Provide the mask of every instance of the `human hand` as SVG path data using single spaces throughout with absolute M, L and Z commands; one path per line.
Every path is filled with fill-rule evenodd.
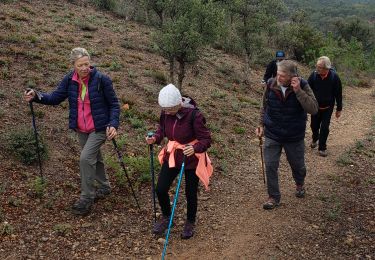
M 106 132 L 107 140 L 111 140 L 117 135 L 117 131 L 116 128 L 112 127 L 113 126 L 109 126 L 106 128 Z
M 33 100 L 36 94 L 34 90 L 32 89 L 27 89 L 24 93 L 24 97 L 25 101 L 30 102 Z
M 262 127 L 257 127 L 255 131 L 255 133 L 260 139 L 264 134 L 264 128 Z
M 149 137 L 151 136 L 146 136 L 146 140 L 147 144 L 149 144 L 150 145 L 155 143 L 156 142 L 156 138 L 153 136 Z
M 341 116 L 341 111 L 336 111 L 335 115 L 337 119 Z
M 293 77 L 291 80 L 291 85 L 293 89 L 293 90 L 295 93 L 301 89 L 300 82 L 300 78 L 298 77 Z
M 191 156 L 195 153 L 194 149 L 192 145 L 186 145 L 183 149 L 183 154 L 187 156 Z

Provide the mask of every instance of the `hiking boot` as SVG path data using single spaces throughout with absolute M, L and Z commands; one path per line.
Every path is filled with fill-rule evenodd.
M 305 195 L 305 190 L 303 185 L 297 185 L 296 188 L 295 196 L 298 198 L 303 198 Z
M 93 199 L 81 198 L 73 204 L 72 209 L 72 213 L 76 215 L 80 215 L 83 216 L 88 215 L 91 211 L 92 206 L 94 202 L 94 200 Z
M 109 187 L 103 187 L 98 189 L 97 188 L 95 195 L 95 201 L 102 199 L 103 199 L 107 196 L 110 195 L 111 191 L 111 188 Z
M 169 223 L 170 219 L 170 217 L 162 216 L 154 225 L 153 229 L 153 233 L 156 235 L 163 235 L 163 234 L 168 228 Z
M 191 222 L 187 220 L 185 223 L 183 231 L 181 234 L 181 238 L 183 239 L 187 239 L 191 238 L 194 234 L 194 223 Z
M 310 145 L 311 148 L 313 149 L 317 147 L 318 145 L 318 141 L 312 141 Z
M 319 150 L 319 155 L 323 157 L 327 157 L 328 153 L 327 154 L 327 150 Z
M 279 202 L 277 202 L 274 198 L 270 197 L 269 197 L 267 201 L 263 204 L 263 209 L 268 210 L 274 209 L 275 208 L 279 206 Z

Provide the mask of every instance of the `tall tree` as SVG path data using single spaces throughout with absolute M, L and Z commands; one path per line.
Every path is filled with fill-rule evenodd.
M 230 10 L 237 15 L 240 22 L 238 28 L 237 26 L 238 34 L 241 39 L 241 43 L 244 51 L 246 64 L 245 72 L 249 75 L 250 67 L 254 54 L 258 52 L 265 44 L 264 40 L 266 36 L 276 22 L 276 15 L 284 12 L 285 5 L 279 0 L 234 0 Z
M 174 82 L 174 70 L 175 60 L 178 64 L 178 86 L 181 90 L 186 73 L 186 65 L 198 61 L 200 53 L 204 47 L 214 42 L 218 36 L 224 19 L 223 10 L 217 7 L 213 1 L 193 0 L 190 1 L 178 0 L 169 1 L 165 11 L 167 18 L 163 26 L 155 35 L 155 41 L 161 53 L 170 63 L 170 71 L 171 81 Z

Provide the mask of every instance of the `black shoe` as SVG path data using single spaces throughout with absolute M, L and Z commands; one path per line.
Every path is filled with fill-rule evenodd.
M 270 197 L 269 197 L 267 201 L 263 204 L 263 209 L 268 210 L 274 209 L 275 208 L 279 206 L 279 202 L 277 202 L 274 198 Z
M 72 209 L 72 213 L 76 215 L 84 216 L 89 214 L 91 211 L 92 205 L 94 204 L 94 200 L 92 199 L 85 199 L 81 198 L 73 204 Z
M 181 234 L 181 238 L 183 239 L 187 239 L 191 238 L 194 234 L 194 223 L 191 222 L 187 220 L 185 223 L 183 231 Z
M 327 157 L 328 155 L 328 154 L 327 150 L 319 150 L 319 155 L 323 157 Z
M 95 195 L 95 201 L 102 199 L 103 199 L 107 196 L 111 194 L 111 188 L 109 187 L 104 187 L 97 189 Z
M 312 143 L 310 145 L 311 148 L 313 149 L 317 147 L 318 145 L 318 141 L 312 141 Z
M 153 233 L 156 235 L 163 235 L 166 230 L 167 230 L 169 225 L 170 217 L 162 216 L 154 225 L 153 229 Z
M 297 185 L 296 188 L 295 196 L 298 198 L 303 198 L 305 195 L 305 190 L 303 185 Z

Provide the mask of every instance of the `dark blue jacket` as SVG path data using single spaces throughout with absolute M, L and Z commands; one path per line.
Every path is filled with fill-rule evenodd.
M 88 88 L 90 101 L 91 111 L 93 118 L 95 129 L 96 132 L 105 130 L 107 126 L 112 126 L 117 129 L 119 126 L 119 119 L 120 109 L 118 100 L 113 88 L 111 79 L 107 76 L 99 72 L 94 68 L 92 68 L 88 84 Z M 56 90 L 50 93 L 40 93 L 40 97 L 33 100 L 36 102 L 48 105 L 57 105 L 64 101 L 67 97 L 69 102 L 69 128 L 74 130 L 77 128 L 78 108 L 78 83 L 72 80 L 74 70 L 66 75 L 60 83 Z M 99 74 L 101 74 L 101 82 L 99 85 Z
M 307 119 L 307 114 L 298 100 L 295 93 L 289 89 L 288 89 L 284 98 L 281 90 L 267 86 L 268 90 L 266 96 L 267 101 L 263 120 L 265 128 L 265 136 L 276 141 L 281 143 L 286 142 L 296 142 L 304 139 Z M 307 81 L 302 79 L 301 84 L 302 89 L 307 83 Z

